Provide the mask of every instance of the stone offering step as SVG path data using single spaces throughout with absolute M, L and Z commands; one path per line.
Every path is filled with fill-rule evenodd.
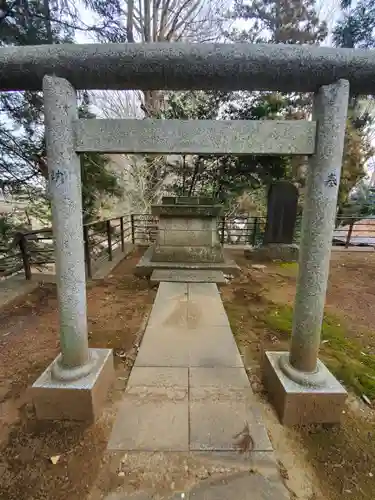
M 225 284 L 226 282 L 224 275 L 222 271 L 198 270 L 190 270 L 161 269 L 153 271 L 150 280 L 151 283 L 170 282 L 195 283 L 210 283 Z

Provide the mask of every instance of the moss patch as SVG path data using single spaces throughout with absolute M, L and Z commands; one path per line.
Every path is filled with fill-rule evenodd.
M 298 262 L 280 262 L 276 264 L 277 266 L 277 273 L 282 276 L 285 277 L 292 278 L 296 278 L 298 274 L 299 265 Z
M 329 340 L 321 345 L 320 357 L 346 386 L 359 394 L 365 394 L 371 399 L 375 398 L 373 389 L 375 341 L 370 310 L 366 309 L 370 294 L 375 291 L 375 255 L 358 253 L 337 254 L 331 265 L 329 303 L 323 326 L 322 340 Z M 292 327 L 294 287 L 299 265 L 290 263 L 269 263 L 262 272 L 253 270 L 250 264 L 236 255 L 236 259 L 242 268 L 242 275 L 222 289 L 222 296 L 234 335 L 246 365 L 250 367 L 255 386 L 261 377 L 261 361 L 265 350 L 288 351 Z M 351 396 L 342 417 L 341 425 L 325 425 L 303 426 L 296 430 L 306 448 L 307 455 L 319 477 L 324 496 L 328 500 L 368 500 L 374 498 L 375 484 L 375 437 L 373 412 Z M 361 319 L 364 311 L 369 319 L 367 323 Z M 360 308 L 363 297 L 365 304 Z M 262 393 L 261 383 L 258 391 Z
M 325 314 L 322 329 L 322 344 L 320 352 L 320 356 L 337 378 L 343 381 L 346 386 L 353 389 L 356 393 L 360 395 L 364 394 L 371 399 L 375 399 L 375 356 L 362 348 L 359 343 L 347 335 L 347 328 L 340 319 L 330 314 Z M 280 335 L 289 337 L 292 329 L 293 308 L 287 305 L 274 307 L 265 313 L 264 321 L 268 328 L 275 331 Z
M 278 264 L 281 268 L 290 269 L 298 270 L 298 262 L 281 262 Z

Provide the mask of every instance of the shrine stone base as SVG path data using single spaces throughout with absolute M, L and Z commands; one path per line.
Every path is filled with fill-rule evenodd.
M 303 385 L 299 384 L 288 378 L 279 365 L 279 361 L 280 357 L 286 354 L 285 352 L 265 352 L 263 364 L 263 380 L 270 399 L 279 417 L 281 423 L 288 426 L 298 425 L 317 424 L 321 423 L 332 424 L 339 423 L 344 409 L 347 396 L 347 392 L 326 367 L 320 361 L 319 365 L 324 377 L 324 384 L 318 387 Z
M 72 420 L 92 422 L 96 420 L 99 416 L 106 400 L 109 390 L 115 378 L 112 349 L 90 349 L 92 355 L 96 357 L 96 362 L 89 374 L 76 380 L 68 381 L 64 381 L 56 380 L 52 375 L 52 368 L 59 358 L 55 359 L 36 381 L 30 389 L 36 413 L 36 417 L 41 420 Z

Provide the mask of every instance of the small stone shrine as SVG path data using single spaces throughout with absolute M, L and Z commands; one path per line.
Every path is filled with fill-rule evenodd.
M 257 260 L 277 260 L 293 262 L 298 260 L 299 250 L 299 246 L 293 243 L 297 213 L 298 203 L 298 190 L 293 184 L 287 181 L 279 181 L 271 184 L 268 193 L 267 216 L 265 232 L 262 245 L 252 249 L 245 250 L 245 256 Z
M 218 228 L 218 221 L 223 207 L 215 203 L 215 200 L 209 198 L 177 197 L 163 197 L 161 205 L 152 206 L 152 214 L 158 216 L 159 220 L 156 243 L 150 247 L 137 265 L 136 274 L 140 275 L 149 276 L 154 269 L 174 268 L 179 269 L 205 269 L 218 270 L 229 272 L 235 272 L 239 269 L 234 262 L 226 259 L 219 239 Z

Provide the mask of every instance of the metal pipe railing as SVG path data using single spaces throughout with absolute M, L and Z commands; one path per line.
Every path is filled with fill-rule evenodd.
M 126 240 L 133 244 L 146 245 L 152 244 L 156 239 L 158 231 L 158 218 L 151 214 L 130 214 L 103 220 L 94 221 L 83 226 L 83 240 L 87 277 L 92 278 L 92 262 L 106 253 L 109 260 L 113 260 L 113 250 L 119 247 L 124 253 Z M 0 276 L 8 276 L 23 269 L 27 280 L 31 280 L 32 266 L 54 263 L 53 246 L 53 236 L 51 227 L 22 233 L 18 233 L 15 239 L 19 252 L 12 248 L 2 249 L 3 255 L 0 259 Z M 266 222 L 266 217 L 234 217 L 222 217 L 218 222 L 218 236 L 222 245 L 250 245 L 255 246 L 262 243 Z M 341 245 L 347 248 L 352 245 L 366 245 L 375 247 L 375 218 L 346 217 L 342 216 L 336 218 L 336 226 L 333 238 L 333 245 Z M 298 244 L 300 221 L 297 217 L 295 232 L 295 240 Z

